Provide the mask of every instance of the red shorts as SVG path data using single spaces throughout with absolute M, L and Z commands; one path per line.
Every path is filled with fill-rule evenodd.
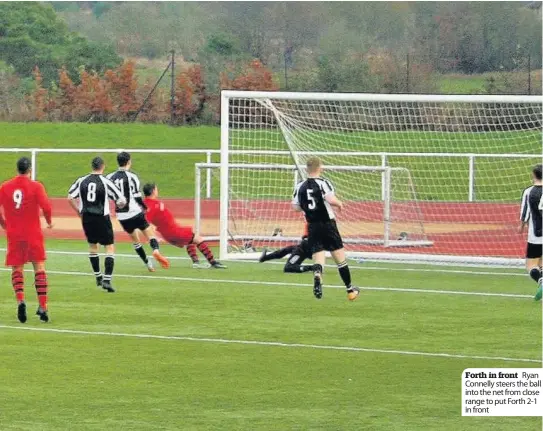
M 189 244 L 193 240 L 194 234 L 192 227 L 180 227 L 174 230 L 166 232 L 160 232 L 166 241 L 172 245 L 179 247 L 183 247 Z
M 18 239 L 10 239 L 8 236 L 8 241 L 5 264 L 7 266 L 20 266 L 30 262 L 43 262 L 46 260 L 46 256 L 43 239 L 39 238 L 30 240 Z

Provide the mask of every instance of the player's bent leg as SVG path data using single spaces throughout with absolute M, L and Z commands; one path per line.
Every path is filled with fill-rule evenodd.
M 114 293 L 115 289 L 112 286 L 111 282 L 114 269 L 114 255 L 115 249 L 113 244 L 109 244 L 105 246 L 106 252 L 106 256 L 104 262 L 104 267 L 105 269 L 103 277 L 102 286 L 103 289 L 110 293 Z
M 535 281 L 538 285 L 534 299 L 537 301 L 541 300 L 543 293 L 543 273 L 541 267 L 541 258 L 526 258 L 526 269 L 531 278 Z
M 292 264 L 289 262 L 287 262 L 284 267 L 283 269 L 285 273 L 302 273 L 307 272 L 314 271 L 317 269 L 317 265 L 308 265 Z
M 49 321 L 47 304 L 48 300 L 48 281 L 44 262 L 33 262 L 35 281 L 35 287 L 38 298 L 39 306 L 36 313 L 39 317 L 41 321 L 45 322 Z
M 98 251 L 98 244 L 89 244 L 89 260 L 91 264 L 92 269 L 96 279 L 96 284 L 98 287 L 102 287 L 103 277 L 100 267 L 100 261 Z
M 168 259 L 162 255 L 160 251 L 159 244 L 155 231 L 152 226 L 148 225 L 142 232 L 149 242 L 149 244 L 153 251 L 152 252 L 154 258 L 164 269 L 168 269 L 170 266 Z
M 150 273 L 155 271 L 151 261 L 150 262 L 147 256 L 144 248 L 140 241 L 139 233 L 136 229 L 129 234 L 133 242 L 134 249 L 142 261 L 146 266 Z
M 208 245 L 200 235 L 194 235 L 192 239 L 191 243 L 195 243 L 198 249 L 205 257 L 207 261 L 208 261 L 212 268 L 219 269 L 226 269 L 227 267 L 221 263 L 215 260 L 214 256 L 211 250 Z
M 337 250 L 331 251 L 332 256 L 337 265 L 338 271 L 343 282 L 346 288 L 348 298 L 351 302 L 355 300 L 359 297 L 360 289 L 352 285 L 351 282 L 351 276 L 349 267 L 347 262 L 345 252 L 343 247 Z
M 201 267 L 197 252 L 197 247 L 195 243 L 191 242 L 186 247 L 187 255 L 188 253 L 190 260 L 191 258 L 193 268 L 203 268 Z
M 26 307 L 24 291 L 24 278 L 23 265 L 12 266 L 12 273 L 11 277 L 13 289 L 15 293 L 16 298 L 18 307 L 17 311 L 18 319 L 21 323 L 26 323 L 27 319 Z
M 290 254 L 292 254 L 296 247 L 295 245 L 292 245 L 273 252 L 268 253 L 265 249 L 259 260 L 260 263 L 271 260 L 280 259 Z

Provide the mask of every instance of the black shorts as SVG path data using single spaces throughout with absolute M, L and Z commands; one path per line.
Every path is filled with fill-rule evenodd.
M 312 255 L 313 254 L 322 251 L 334 251 L 343 248 L 343 244 L 342 239 L 337 227 L 335 220 L 331 220 L 324 222 L 313 222 L 308 224 L 308 245 Z
M 541 258 L 543 255 L 543 245 L 539 244 L 527 243 L 526 256 L 526 258 L 531 259 Z
M 146 219 L 144 214 L 141 213 L 131 218 L 124 220 L 118 220 L 126 233 L 131 234 L 137 229 L 142 231 L 146 230 L 149 226 L 149 224 Z
M 303 240 L 293 251 L 289 257 L 287 261 L 286 265 L 293 265 L 297 264 L 300 265 L 304 261 L 311 258 L 312 254 L 307 240 Z
M 114 244 L 114 235 L 111 220 L 109 215 L 105 216 L 93 215 L 82 215 L 82 222 L 83 228 L 88 244 L 99 244 L 105 246 Z

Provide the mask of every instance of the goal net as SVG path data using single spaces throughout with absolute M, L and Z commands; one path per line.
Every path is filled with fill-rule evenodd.
M 345 193 L 347 203 L 342 226 L 343 241 L 349 245 L 378 245 L 386 247 L 411 247 L 432 245 L 425 234 L 421 211 L 416 198 L 415 189 L 411 175 L 407 169 L 399 167 L 361 166 L 332 166 L 326 166 L 328 178 L 335 182 L 356 182 L 358 191 L 349 191 Z M 239 188 L 237 193 L 231 193 L 229 199 L 229 215 L 231 227 L 228 232 L 229 249 L 244 252 L 264 246 L 269 247 L 277 247 L 300 240 L 304 229 L 303 217 L 293 212 L 289 201 L 285 201 L 284 197 L 291 194 L 300 177 L 300 172 L 295 165 L 265 164 L 230 164 L 229 168 L 231 177 L 245 176 L 247 187 Z M 195 175 L 195 211 L 196 229 L 199 233 L 202 220 L 202 195 L 204 171 L 212 171 L 215 178 L 220 171 L 220 163 L 197 163 Z M 268 179 L 262 185 L 257 181 L 252 181 L 255 177 Z M 353 199 L 364 197 L 365 201 Z M 206 237 L 211 240 L 220 238 Z M 305 168 L 300 171 L 305 175 Z
M 338 224 L 350 256 L 376 259 L 459 264 L 487 264 L 516 266 L 522 263 L 525 239 L 517 234 L 518 202 L 523 189 L 529 185 L 531 167 L 541 161 L 542 98 L 533 96 L 438 96 L 249 92 L 224 91 L 222 95 L 221 118 L 221 227 L 220 231 L 221 259 L 255 257 L 259 247 L 280 247 L 301 238 L 305 221 L 289 207 L 295 183 L 305 178 L 305 161 L 316 154 L 324 161 L 325 175 L 334 185 L 339 198 L 346 203 L 345 209 L 338 217 Z

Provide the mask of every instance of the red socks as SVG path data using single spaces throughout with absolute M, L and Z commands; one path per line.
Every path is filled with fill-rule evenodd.
M 40 271 L 35 273 L 35 286 L 38 297 L 39 305 L 43 311 L 47 311 L 47 301 L 48 285 L 47 276 L 45 271 Z
M 19 303 L 24 302 L 25 298 L 24 291 L 24 276 L 22 271 L 13 271 L 12 274 L 12 284 L 16 297 L 17 302 Z
M 213 263 L 215 260 L 212 252 L 205 241 L 204 241 L 199 244 L 197 244 L 197 247 L 200 252 L 205 256 L 209 263 Z
M 197 254 L 197 249 L 195 244 L 193 243 L 191 243 L 187 245 L 187 252 L 189 255 L 193 263 L 195 263 L 199 262 L 199 260 Z

